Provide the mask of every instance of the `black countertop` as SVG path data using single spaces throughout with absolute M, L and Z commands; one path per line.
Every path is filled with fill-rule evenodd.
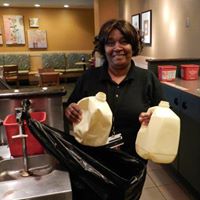
M 33 97 L 55 96 L 64 96 L 66 93 L 66 89 L 64 87 L 60 86 L 53 86 L 49 87 L 40 87 L 30 88 L 16 89 L 12 89 L 0 90 L 0 99 L 7 99 L 7 98 L 11 99 Z

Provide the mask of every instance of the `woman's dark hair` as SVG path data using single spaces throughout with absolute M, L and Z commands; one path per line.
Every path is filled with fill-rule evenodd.
M 142 37 L 139 31 L 138 31 L 128 22 L 124 20 L 120 20 L 112 19 L 103 24 L 100 30 L 99 35 L 95 37 L 94 46 L 95 44 L 94 51 L 94 52 L 97 51 L 102 55 L 105 57 L 105 46 L 108 40 L 109 34 L 110 34 L 112 30 L 116 29 L 120 31 L 127 41 L 131 44 L 133 53 L 132 57 L 138 55 L 141 51 L 143 47 Z

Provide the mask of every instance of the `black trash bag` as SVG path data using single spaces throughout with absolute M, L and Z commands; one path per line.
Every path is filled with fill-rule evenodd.
M 28 119 L 27 123 L 31 132 L 46 149 L 49 152 L 69 171 L 71 177 L 73 197 L 73 200 L 78 200 L 82 199 L 93 200 L 138 200 L 141 194 L 146 174 L 146 166 L 143 161 L 118 150 L 107 148 L 106 145 L 102 147 L 90 147 L 79 144 L 73 137 L 61 131 L 32 119 Z

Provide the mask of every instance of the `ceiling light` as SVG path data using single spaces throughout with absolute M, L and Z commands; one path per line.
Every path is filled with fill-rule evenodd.
M 70 6 L 68 5 L 64 5 L 65 8 L 68 8 Z
M 40 7 L 40 5 L 38 4 L 33 5 L 36 7 Z
M 11 5 L 8 3 L 3 3 L 3 6 L 7 7 Z

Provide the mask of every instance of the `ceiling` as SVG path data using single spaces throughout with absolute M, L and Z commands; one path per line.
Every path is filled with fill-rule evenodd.
M 34 4 L 40 4 L 40 8 L 63 8 L 64 5 L 67 4 L 71 7 L 69 8 L 93 8 L 93 0 L 0 0 L 0 7 L 4 6 L 3 5 L 3 3 L 9 3 L 10 5 L 10 7 L 34 7 Z

